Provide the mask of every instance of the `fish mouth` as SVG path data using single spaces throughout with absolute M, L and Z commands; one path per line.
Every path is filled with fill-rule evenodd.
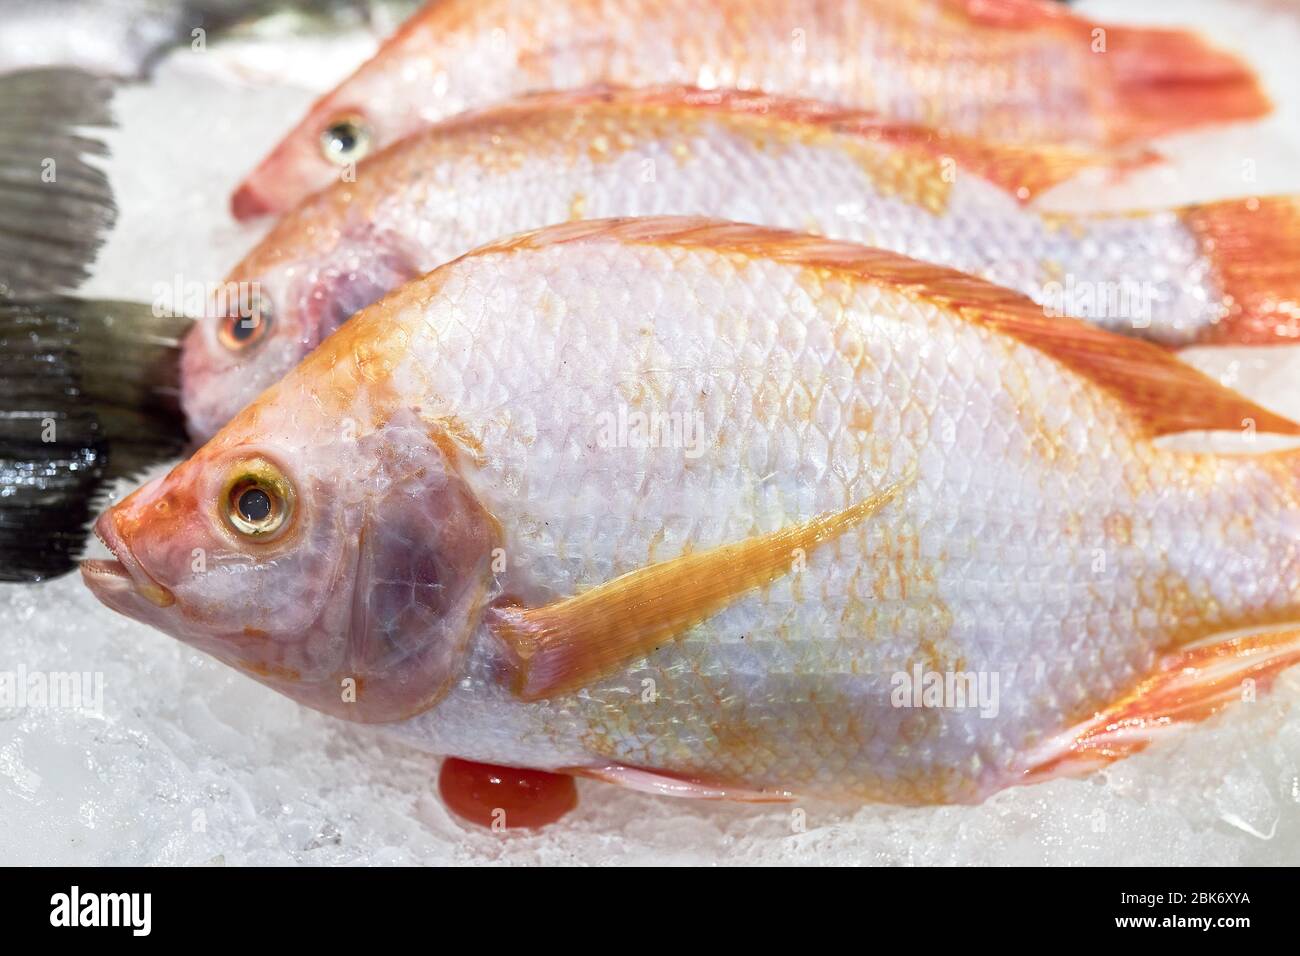
M 244 182 L 231 197 L 231 211 L 233 216 L 237 221 L 244 222 L 257 218 L 273 211 L 273 206 L 250 182 Z
M 83 580 L 96 595 L 107 602 L 110 598 L 136 594 L 158 608 L 167 608 L 176 602 L 171 591 L 160 584 L 147 574 L 122 541 L 114 525 L 110 513 L 105 513 L 96 522 L 93 529 L 96 536 L 113 555 L 111 559 L 86 559 L 79 564 Z

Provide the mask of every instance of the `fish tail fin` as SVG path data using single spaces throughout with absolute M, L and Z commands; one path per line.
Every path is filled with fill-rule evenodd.
M 72 570 L 86 540 L 87 529 L 110 482 L 177 455 L 187 440 L 179 404 L 179 343 L 190 319 L 155 315 L 149 305 L 53 297 L 0 300 L 0 487 L 0 582 L 40 581 Z
M 106 173 L 89 160 L 108 151 L 93 132 L 112 125 L 109 104 L 115 82 L 67 67 L 19 71 L 0 78 L 0 108 L 7 119 L 0 126 L 0 294 L 11 296 L 42 294 L 72 289 L 88 277 L 89 267 L 116 217 L 116 209 Z
M 954 0 L 975 22 L 1008 29 L 1052 29 L 1069 37 L 1072 43 L 1082 43 L 1104 62 L 1110 81 L 1107 105 L 1113 112 L 1110 139 L 1115 142 L 1141 140 L 1193 126 L 1260 117 L 1273 108 L 1251 69 L 1232 53 L 1217 49 L 1195 33 L 1187 30 L 1121 26 L 1095 22 L 1044 0 Z
M 1207 344 L 1300 344 L 1300 196 L 1287 195 L 1227 200 L 1184 207 L 1179 214 L 1199 242 L 1223 295 L 1224 311 L 1219 321 L 1208 329 L 1202 340 Z
M 1300 663 L 1300 626 L 1247 635 L 1184 647 L 1164 658 L 1152 673 L 1122 697 L 1087 720 L 1046 741 L 1030 754 L 1023 765 L 1023 776 L 1013 783 L 1033 783 L 1065 776 L 1081 775 L 1145 749 L 1148 745 L 1220 712 L 1232 703 L 1253 701 L 1259 693 L 1266 691 L 1281 671 Z
M 1252 70 L 1235 55 L 1215 48 L 1193 31 L 1121 27 L 1093 25 L 1088 36 L 1093 49 L 1109 66 L 1117 114 L 1112 125 L 1112 138 L 1118 141 L 1141 140 L 1196 126 L 1257 118 L 1268 114 L 1273 106 Z

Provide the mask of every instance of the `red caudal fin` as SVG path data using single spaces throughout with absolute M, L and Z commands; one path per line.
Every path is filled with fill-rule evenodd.
M 1249 67 L 1229 53 L 1216 49 L 1196 34 L 1187 31 L 1105 27 L 1104 37 L 1094 33 L 1096 43 L 1104 43 L 1104 55 L 1111 71 L 1114 117 L 1110 123 L 1112 141 L 1140 140 L 1196 126 L 1258 118 L 1268 114 L 1273 107 Z
M 1003 29 L 1056 31 L 1075 43 L 1084 44 L 1101 59 L 1109 83 L 1099 90 L 1097 108 L 1107 113 L 1108 139 L 1115 143 L 1142 140 L 1183 129 L 1216 123 L 1257 118 L 1270 112 L 1273 107 L 1250 68 L 1236 56 L 1218 49 L 1192 31 L 1111 25 L 1089 21 L 1048 0 L 951 0 L 973 23 Z
M 1179 214 L 1199 240 L 1224 297 L 1224 314 L 1218 323 L 1209 329 L 1202 340 L 1208 344 L 1300 344 L 1300 196 L 1271 196 L 1229 200 L 1186 207 Z
M 1086 721 L 1046 741 L 1028 756 L 1020 783 L 1032 783 L 1063 776 L 1077 776 L 1138 752 L 1159 739 L 1212 716 L 1234 702 L 1253 700 L 1256 694 L 1266 691 L 1280 671 L 1300 662 L 1300 627 L 1286 630 L 1254 634 L 1186 648 L 1164 659 L 1155 671 L 1118 700 Z

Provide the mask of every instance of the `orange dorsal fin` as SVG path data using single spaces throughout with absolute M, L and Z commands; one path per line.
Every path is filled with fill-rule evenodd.
M 1076 319 L 1048 316 L 1043 308 L 1022 294 L 960 272 L 884 250 L 782 230 L 694 217 L 658 217 L 637 219 L 597 220 L 562 224 L 493 243 L 472 254 L 488 254 L 530 247 L 600 240 L 707 250 L 723 254 L 782 262 L 890 286 L 902 294 L 936 304 L 957 317 L 1034 348 L 1120 403 L 1143 436 L 1150 437 L 1189 431 L 1241 431 L 1245 429 L 1289 435 L 1300 435 L 1300 425 L 1264 408 L 1210 378 L 1158 345 L 1113 333 Z
M 867 141 L 883 143 L 921 154 L 934 162 L 952 161 L 954 174 L 966 173 L 985 179 L 1023 202 L 1089 168 L 1128 169 L 1153 161 L 1157 155 L 1148 150 L 1126 153 L 1049 144 L 1000 143 L 942 131 L 929 126 L 887 119 L 880 114 L 808 100 L 748 91 L 665 88 L 639 91 L 624 91 L 609 95 L 609 102 L 638 102 L 653 105 L 759 116 Z
M 954 175 L 968 174 L 982 178 L 1023 202 L 1089 168 L 1104 168 L 1118 173 L 1153 161 L 1159 157 L 1149 150 L 1119 152 L 1048 144 L 999 143 L 955 134 L 919 124 L 891 120 L 873 112 L 818 101 L 754 91 L 727 89 L 706 90 L 689 86 L 633 88 L 594 86 L 581 89 L 539 92 L 451 120 L 445 128 L 524 116 L 534 111 L 598 108 L 637 110 L 656 109 L 701 114 L 716 114 L 753 123 L 782 123 L 810 133 L 845 136 L 855 140 L 888 144 L 924 157 L 935 166 L 934 176 L 947 175 L 940 163 L 951 161 Z
M 947 0 L 947 6 L 956 13 L 964 14 L 973 25 L 1012 30 L 1056 27 L 1069 30 L 1082 20 L 1050 0 Z
M 511 690 L 524 700 L 538 699 L 581 687 L 618 666 L 684 634 L 747 593 L 790 573 L 801 557 L 871 516 L 895 497 L 908 478 L 841 511 L 818 516 L 803 524 L 661 562 L 623 575 L 573 597 L 539 608 L 501 607 L 493 612 L 492 630 L 505 642 L 515 669 Z

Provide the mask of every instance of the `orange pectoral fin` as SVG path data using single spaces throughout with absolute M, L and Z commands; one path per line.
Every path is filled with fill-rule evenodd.
M 1023 204 L 1029 203 L 1041 193 L 1091 168 L 1106 170 L 1114 178 L 1159 161 L 1160 154 L 1148 148 L 1123 150 L 1109 149 L 1087 149 L 1053 144 L 1007 143 L 949 134 L 941 135 L 931 128 L 847 113 L 824 121 L 837 131 L 895 144 L 924 152 L 939 162 L 950 160 L 958 174 L 965 172 L 981 178 L 1000 188 Z
M 1300 627 L 1288 630 L 1248 635 L 1186 649 L 1165 659 L 1153 674 L 1141 682 L 1128 694 L 1087 721 L 1052 738 L 1029 755 L 1020 783 L 1033 783 L 1064 776 L 1077 776 L 1138 752 L 1168 733 L 1211 717 L 1233 702 L 1251 699 L 1254 693 L 1265 691 L 1280 672 L 1300 662 Z
M 634 571 L 573 597 L 537 609 L 496 608 L 492 625 L 512 656 L 515 667 L 511 690 L 523 699 L 534 700 L 579 687 L 628 660 L 648 653 L 663 643 L 675 639 L 748 592 L 768 584 L 789 572 L 799 556 L 838 536 L 891 501 L 910 477 L 840 512 L 821 515 L 804 524 L 694 554 L 690 554 Z
M 1102 168 L 1117 178 L 1123 174 L 1160 161 L 1160 154 L 1148 148 L 1126 153 L 1084 150 L 1062 146 L 1009 144 L 995 143 L 954 136 L 948 143 L 948 152 L 959 166 L 997 185 L 1023 203 L 1028 203 L 1040 193 L 1072 178 L 1086 168 Z

